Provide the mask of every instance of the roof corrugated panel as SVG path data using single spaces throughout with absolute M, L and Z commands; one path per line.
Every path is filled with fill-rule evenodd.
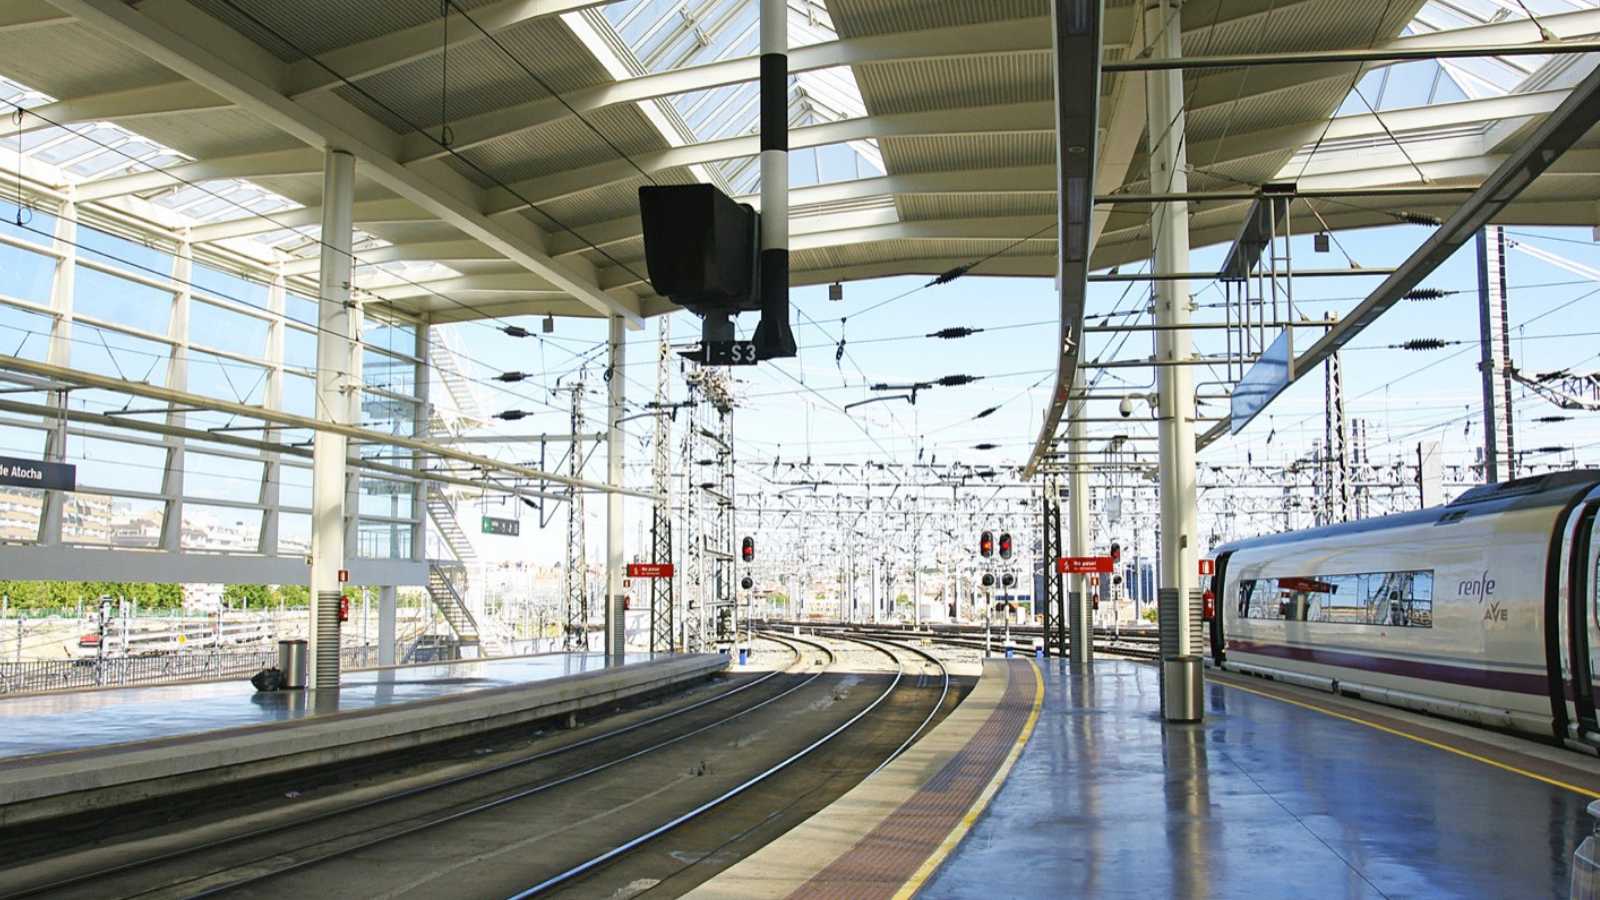
M 880 144 L 885 162 L 891 172 L 898 173 L 1043 165 L 1055 163 L 1054 136 L 1049 133 L 955 135 L 883 139 Z
M 250 38 L 285 61 L 293 61 L 300 58 L 278 35 L 309 53 L 317 54 L 406 28 L 440 19 L 440 3 L 436 0 L 356 0 L 332 16 L 328 0 L 230 0 L 191 0 L 192 4 Z M 498 0 L 452 0 L 461 8 L 470 11 Z M 235 6 L 243 8 L 249 15 L 236 11 Z M 451 28 L 458 27 L 454 19 Z
M 463 156 L 503 181 L 515 181 L 616 160 L 617 152 L 596 134 L 596 128 L 618 149 L 630 156 L 668 148 L 667 142 L 636 105 L 608 107 L 585 115 L 588 125 L 573 116 L 537 129 L 519 133 L 463 152 Z
M 175 76 L 168 70 L 136 52 L 105 38 L 87 27 L 75 24 L 64 24 L 48 27 L 26 29 L 12 32 L 0 31 L 0 74 L 57 98 L 72 98 L 172 81 Z
M 1013 216 L 1052 215 L 1057 212 L 1057 199 L 1054 192 L 985 194 L 923 194 L 899 195 L 897 203 L 902 221 L 954 219 L 974 219 Z
M 855 67 L 856 78 L 871 114 L 886 114 L 1049 100 L 1053 97 L 1051 56 L 1048 52 L 1004 54 L 864 65 Z
M 827 8 L 838 33 L 845 37 L 917 30 L 1049 15 L 1050 9 L 1049 0 L 901 0 L 827 0 Z

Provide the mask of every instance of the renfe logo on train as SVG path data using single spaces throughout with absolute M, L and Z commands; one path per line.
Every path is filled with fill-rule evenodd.
M 1486 598 L 1493 596 L 1496 584 L 1495 580 L 1489 577 L 1489 573 L 1485 571 L 1480 578 L 1471 580 L 1463 580 L 1458 583 L 1458 597 L 1476 597 L 1481 604 Z

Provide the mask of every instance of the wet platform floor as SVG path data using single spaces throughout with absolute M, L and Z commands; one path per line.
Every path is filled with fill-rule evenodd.
M 247 679 L 243 680 L 85 690 L 0 699 L 0 759 L 196 734 L 213 730 L 264 725 L 330 714 L 398 705 L 477 691 L 551 679 L 605 668 L 604 653 L 593 652 L 475 660 L 344 672 L 338 691 L 257 693 Z M 627 655 L 625 663 L 646 662 L 648 653 Z
M 1206 687 L 1206 720 L 1198 725 L 1163 726 L 1157 668 L 1128 661 L 1099 660 L 1088 675 L 1073 674 L 1062 661 L 1043 662 L 1047 696 L 1035 731 L 1003 786 L 971 831 L 920 893 L 919 897 L 1222 897 L 1257 899 L 1283 897 L 1568 897 L 1570 856 L 1593 826 L 1584 808 L 1590 797 L 1367 726 L 1213 682 Z

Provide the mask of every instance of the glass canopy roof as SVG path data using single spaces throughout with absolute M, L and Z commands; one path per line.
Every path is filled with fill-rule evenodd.
M 627 0 L 605 6 L 603 16 L 645 71 L 659 72 L 759 54 L 759 4 L 753 0 Z M 749 82 L 678 95 L 670 102 L 700 142 L 756 133 L 759 127 L 758 84 Z M 850 69 L 834 68 L 792 75 L 789 84 L 790 128 L 863 117 L 868 114 Z M 800 186 L 884 175 L 883 163 L 875 140 L 862 140 L 843 145 L 798 149 L 790 153 L 790 184 Z M 823 0 L 788 0 L 790 46 L 799 47 L 838 39 Z M 760 184 L 758 159 L 749 157 L 716 164 L 736 196 L 754 193 Z

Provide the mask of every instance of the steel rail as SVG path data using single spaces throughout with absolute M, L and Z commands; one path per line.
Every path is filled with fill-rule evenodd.
M 884 653 L 897 663 L 897 671 L 889 686 L 870 704 L 842 724 L 796 753 L 705 803 L 576 866 L 570 868 L 511 896 L 508 900 L 525 900 L 570 881 L 598 867 L 643 845 L 733 798 L 792 765 L 841 734 L 873 711 L 891 695 L 904 677 L 905 667 L 903 661 L 893 653 L 867 640 L 844 637 L 839 639 L 863 644 Z
M 303 828 L 309 825 L 469 782 L 557 756 L 629 733 L 693 711 L 749 690 L 782 673 L 776 669 L 749 682 L 686 706 L 567 744 L 435 782 L 380 796 L 345 807 L 329 810 L 290 822 L 239 833 L 27 888 L 21 891 L 3 895 L 6 900 L 28 897 L 112 876 L 254 839 Z M 191 881 L 239 867 L 235 865 L 183 880 Z M 791 645 L 789 649 L 797 655 L 792 667 L 803 662 L 804 656 Z M 170 888 L 171 883 L 144 892 Z M 278 851 L 263 859 L 281 855 L 284 851 Z
M 208 888 L 188 897 L 193 898 L 208 897 L 249 885 L 261 883 L 381 844 L 424 831 L 514 802 L 616 767 L 726 724 L 788 696 L 814 682 L 824 674 L 825 669 L 813 674 L 800 683 L 776 695 L 709 724 L 615 759 L 526 788 L 520 789 L 442 816 L 435 816 L 393 832 L 389 832 L 360 842 L 286 865 L 276 869 Z M 830 648 L 812 642 L 797 641 L 819 647 L 832 656 Z M 800 663 L 804 661 L 804 654 L 798 654 Z M 773 677 L 776 671 L 762 678 Z M 282 856 L 282 851 L 271 856 Z

